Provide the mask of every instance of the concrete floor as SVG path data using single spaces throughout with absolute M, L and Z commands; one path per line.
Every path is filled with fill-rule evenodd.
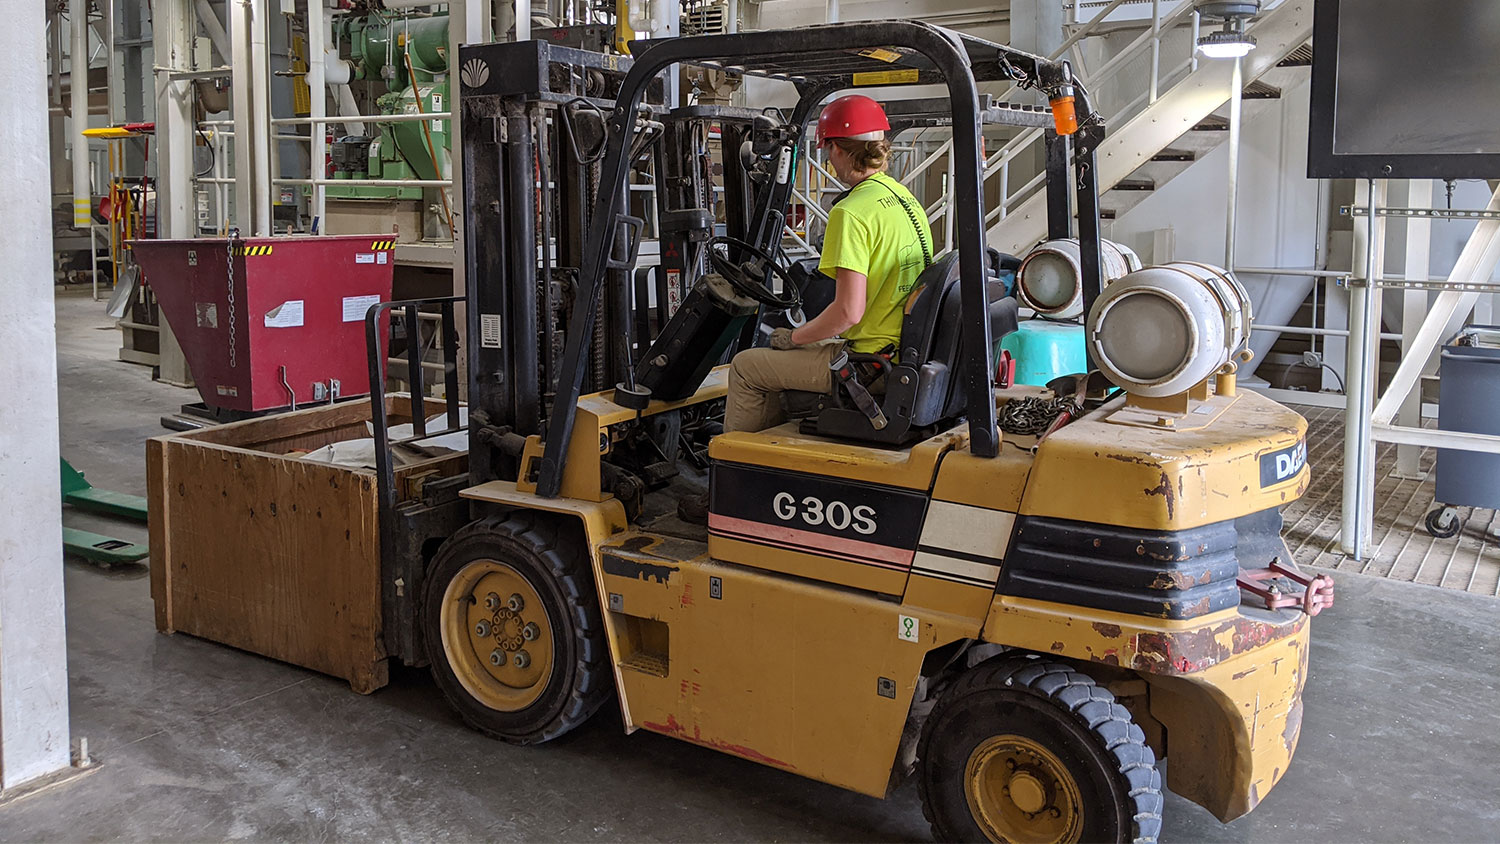
M 86 778 L 0 806 L 0 841 L 55 840 L 367 839 L 649 841 L 768 840 L 845 841 L 927 840 L 929 834 L 911 785 L 881 802 L 655 735 L 622 736 L 617 716 L 607 711 L 570 737 L 538 748 L 513 748 L 472 734 L 448 711 L 425 672 L 396 671 L 389 687 L 367 698 L 350 693 L 346 683 L 207 642 L 155 633 L 145 568 L 108 571 L 71 561 L 66 570 L 73 731 L 87 738 L 102 767 Z M 1226 827 L 1184 800 L 1169 795 L 1163 841 L 1494 841 L 1500 824 L 1495 775 L 1500 754 L 1500 711 L 1494 704 L 1500 672 L 1500 603 L 1492 598 L 1341 573 L 1337 607 L 1315 620 L 1302 743 L 1292 769 L 1256 812 Z M 194 395 L 149 381 L 148 369 L 115 362 L 118 334 L 87 295 L 58 297 L 63 451 L 98 485 L 144 494 L 143 440 L 161 432 L 157 419 Z M 64 520 L 145 542 L 144 528 L 68 513 Z

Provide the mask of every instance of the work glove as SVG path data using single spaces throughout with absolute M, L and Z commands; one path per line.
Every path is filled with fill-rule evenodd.
M 769 346 L 776 350 L 789 350 L 798 348 L 798 344 L 793 341 L 792 336 L 792 329 L 783 327 L 778 327 L 773 330 L 770 336 Z

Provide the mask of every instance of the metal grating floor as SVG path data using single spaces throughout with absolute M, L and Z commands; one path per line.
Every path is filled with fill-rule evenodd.
M 1434 486 L 1431 475 L 1436 459 L 1436 450 L 1424 447 L 1419 462 L 1425 476 L 1419 480 L 1394 478 L 1396 445 L 1383 443 L 1377 445 L 1375 517 L 1370 551 L 1362 562 L 1344 555 L 1339 546 L 1343 474 L 1343 412 L 1337 409 L 1297 406 L 1309 422 L 1308 442 L 1312 479 L 1307 495 L 1284 509 L 1284 535 L 1297 564 L 1359 573 L 1500 597 L 1500 514 L 1490 509 L 1457 508 L 1466 521 L 1458 536 L 1447 539 L 1433 539 L 1422 526 L 1427 512 L 1434 507 Z

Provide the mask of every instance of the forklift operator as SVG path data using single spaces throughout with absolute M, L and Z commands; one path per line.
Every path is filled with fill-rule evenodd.
M 828 103 L 818 119 L 816 139 L 819 149 L 826 148 L 837 178 L 850 188 L 832 205 L 818 270 L 835 280 L 835 298 L 827 308 L 797 328 L 777 328 L 771 334 L 769 348 L 752 348 L 735 355 L 728 374 L 725 431 L 759 431 L 785 421 L 779 394 L 787 390 L 827 392 L 834 386 L 829 364 L 845 346 L 850 352 L 894 355 L 898 346 L 906 302 L 920 274 L 932 260 L 932 238 L 924 209 L 902 183 L 886 173 L 891 147 L 885 136 L 890 126 L 883 108 L 869 96 L 847 95 Z

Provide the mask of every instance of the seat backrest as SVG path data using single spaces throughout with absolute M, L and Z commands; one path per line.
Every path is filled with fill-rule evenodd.
M 943 314 L 943 303 L 949 291 L 959 280 L 959 264 L 957 252 L 950 252 L 929 265 L 919 276 L 908 298 L 903 319 L 899 356 L 901 360 L 924 361 L 930 356 L 931 343 Z
M 909 415 L 913 427 L 926 426 L 962 413 L 967 396 L 958 372 L 966 323 L 962 318 L 962 297 L 957 252 L 950 252 L 922 273 L 926 281 L 915 289 L 904 321 L 898 370 L 908 377 L 908 390 L 899 389 L 901 377 L 895 378 L 896 388 L 888 387 L 887 415 L 894 411 Z M 992 280 L 989 284 L 991 333 L 993 343 L 1016 329 L 1016 301 L 1006 294 L 1002 283 Z

